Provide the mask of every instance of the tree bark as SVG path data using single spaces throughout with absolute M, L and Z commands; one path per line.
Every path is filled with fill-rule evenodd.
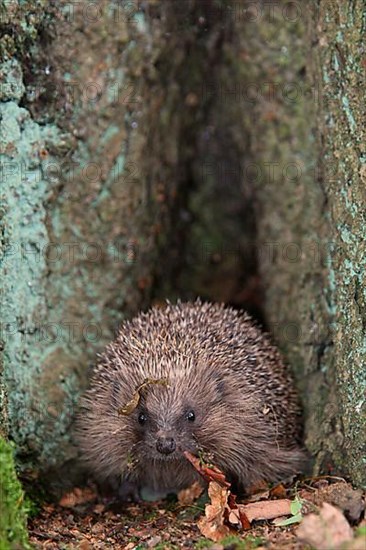
M 111 338 L 121 320 L 149 305 L 162 258 L 162 251 L 171 240 L 171 222 L 177 211 L 178 184 L 182 180 L 180 143 L 183 130 L 196 116 L 197 108 L 185 99 L 182 69 L 198 77 L 196 56 L 185 66 L 185 50 L 191 43 L 195 4 L 182 5 L 178 16 L 163 3 L 155 3 L 140 11 L 136 3 L 104 1 L 97 4 L 66 2 L 56 8 L 45 4 L 33 9 L 29 3 L 6 2 L 3 6 L 2 75 L 2 183 L 4 191 L 3 221 L 2 334 L 4 342 L 2 381 L 2 432 L 15 440 L 22 477 L 52 479 L 55 486 L 73 482 L 72 475 L 78 469 L 70 466 L 77 453 L 72 437 L 72 426 L 79 396 L 87 384 L 88 367 Z M 199 60 L 205 50 L 204 45 L 194 53 Z
M 365 191 L 364 98 L 362 44 L 363 2 L 322 1 L 305 6 L 297 2 L 195 1 L 179 2 L 133 2 L 63 3 L 58 7 L 3 2 L 1 115 L 3 128 L 0 145 L 3 195 L 2 220 L 2 325 L 3 351 L 1 423 L 2 434 L 15 440 L 22 477 L 48 479 L 59 489 L 75 481 L 77 452 L 72 437 L 72 425 L 79 396 L 87 384 L 88 368 L 122 320 L 158 299 L 201 296 L 249 308 L 274 336 L 295 373 L 304 399 L 307 443 L 316 458 L 316 468 L 328 467 L 329 461 L 358 484 L 364 483 L 365 401 L 365 241 L 363 232 Z
M 366 484 L 366 471 L 364 463 L 366 434 L 365 395 L 366 376 L 365 271 L 365 62 L 362 54 L 365 13 L 364 2 L 319 1 L 306 6 L 297 2 L 247 3 L 247 11 L 241 9 L 236 20 L 236 31 L 240 39 L 238 58 L 244 59 L 238 70 L 248 101 L 242 103 L 243 131 L 249 135 L 251 157 L 255 165 L 253 184 L 256 188 L 256 219 L 258 235 L 258 263 L 265 295 L 265 314 L 268 324 L 296 375 L 302 394 L 306 417 L 306 442 L 315 459 L 316 471 L 333 466 L 333 471 L 347 475 L 358 485 Z
M 366 485 L 365 457 L 366 451 L 366 292 L 365 268 L 366 264 L 365 214 L 366 152 L 366 137 L 365 130 L 366 110 L 364 41 L 366 9 L 363 1 L 345 2 L 332 0 L 320 2 L 319 6 L 315 3 L 314 16 L 312 20 L 317 46 L 315 52 L 315 78 L 319 91 L 319 103 L 317 117 L 320 146 L 318 160 L 325 205 L 323 216 L 327 219 L 327 239 L 324 257 L 327 270 L 325 285 L 327 293 L 327 308 L 331 316 L 330 335 L 332 361 L 324 358 L 319 369 L 329 381 L 325 408 L 315 412 L 315 421 L 309 427 L 309 444 L 321 460 L 323 453 L 330 455 L 338 467 L 349 475 L 355 484 Z M 321 395 L 321 389 L 317 388 L 316 394 Z

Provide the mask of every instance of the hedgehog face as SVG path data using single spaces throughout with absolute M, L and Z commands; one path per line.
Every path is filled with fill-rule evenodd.
M 193 452 L 197 449 L 195 433 L 200 424 L 199 414 L 197 414 L 191 403 L 186 403 L 168 402 L 171 400 L 165 400 L 158 402 L 152 399 L 147 399 L 142 402 L 131 419 L 135 424 L 135 430 L 138 442 L 135 449 L 137 453 L 143 455 L 147 458 L 159 460 L 169 460 L 182 458 L 182 452 L 186 450 Z
M 129 423 L 132 423 L 136 442 L 132 453 L 139 459 L 147 458 L 162 461 L 182 459 L 182 452 L 188 451 L 194 454 L 203 447 L 206 447 L 207 440 L 214 440 L 217 434 L 217 430 L 220 425 L 216 420 L 221 417 L 223 408 L 222 394 L 216 380 L 211 377 L 205 384 L 195 384 L 194 380 L 186 381 L 182 385 L 182 380 L 172 381 L 169 387 L 153 387 L 142 397 L 138 406 L 129 419 Z

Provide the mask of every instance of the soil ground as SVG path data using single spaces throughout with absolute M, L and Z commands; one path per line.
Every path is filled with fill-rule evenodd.
M 253 522 L 250 530 L 234 534 L 219 542 L 210 541 L 201 534 L 197 524 L 199 518 L 203 516 L 208 497 L 204 495 L 191 504 L 183 504 L 173 497 L 159 502 L 122 503 L 104 499 L 97 495 L 94 488 L 77 489 L 63 496 L 58 504 L 45 504 L 38 514 L 29 521 L 30 540 L 36 549 L 43 550 L 141 550 L 145 548 L 168 549 L 190 549 L 235 550 L 256 548 L 294 550 L 307 550 L 313 547 L 299 540 L 297 535 L 298 523 L 284 527 L 275 527 L 271 521 Z M 365 494 L 355 490 L 346 482 L 338 480 L 321 479 L 301 486 L 281 488 L 287 498 L 293 498 L 295 491 L 305 503 L 303 510 L 305 515 L 315 511 L 324 502 L 329 502 L 341 509 L 354 528 L 365 523 L 364 516 Z M 276 499 L 276 493 L 262 492 L 265 501 Z

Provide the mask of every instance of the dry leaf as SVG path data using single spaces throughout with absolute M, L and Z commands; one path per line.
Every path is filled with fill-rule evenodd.
M 63 495 L 59 501 L 59 505 L 63 507 L 70 508 L 74 507 L 81 504 L 92 501 L 96 498 L 96 493 L 89 488 L 85 488 L 81 489 L 76 487 L 71 491 Z
M 207 466 L 202 464 L 200 459 L 188 451 L 184 451 L 183 453 L 185 456 L 201 476 L 208 482 L 218 482 L 221 486 L 229 488 L 231 484 L 227 481 L 224 474 L 220 469 L 215 466 Z
M 236 504 L 236 496 L 232 495 L 227 487 L 223 487 L 219 482 L 211 481 L 208 489 L 208 493 L 211 503 L 206 505 L 205 512 L 205 516 L 198 521 L 198 526 L 202 534 L 206 537 L 216 542 L 231 533 L 236 532 L 240 529 L 250 529 L 250 522 L 242 506 Z
M 238 509 L 234 509 L 236 510 L 231 510 L 228 516 L 228 521 L 229 521 L 231 525 L 241 526 L 240 514 L 239 513 Z
M 210 504 L 206 505 L 205 513 L 205 517 L 199 520 L 198 526 L 202 534 L 211 540 L 218 541 L 231 532 L 241 529 L 245 530 L 250 529 L 252 520 L 267 520 L 292 515 L 291 504 L 290 499 L 264 500 L 243 505 L 236 503 L 236 496 L 232 494 L 229 489 L 231 484 L 227 481 L 223 472 L 214 466 L 203 466 L 200 459 L 185 450 L 184 454 L 196 470 L 205 480 L 209 482 L 209 488 L 208 493 L 211 500 Z M 282 485 L 278 485 L 273 492 L 276 497 L 287 493 Z M 263 484 L 257 487 L 263 490 Z M 268 496 L 268 492 L 266 492 L 264 496 Z
M 358 489 L 354 489 L 351 485 L 345 482 L 337 482 L 319 489 L 315 496 L 314 501 L 316 505 L 320 506 L 324 501 L 337 507 L 342 510 L 348 520 L 352 522 L 358 522 L 365 507 L 362 490 Z
M 245 530 L 247 530 L 251 528 L 250 522 L 248 518 L 241 505 L 236 504 L 236 496 L 229 492 L 228 497 L 228 505 L 231 510 L 235 512 L 235 515 L 239 518 L 241 525 L 241 527 Z M 229 522 L 234 524 L 238 522 L 236 522 Z
M 291 515 L 291 501 L 288 499 L 280 499 L 271 501 L 269 500 L 251 503 L 243 505 L 239 505 L 239 509 L 243 511 L 246 515 L 250 523 L 251 521 L 258 520 L 267 520 L 277 518 L 277 517 Z
M 297 535 L 300 540 L 311 545 L 317 550 L 335 550 L 341 547 L 345 542 L 350 541 L 353 537 L 353 531 L 341 511 L 328 503 L 323 503 L 319 515 L 315 514 L 310 514 L 303 519 L 302 523 L 297 531 Z
M 186 506 L 192 504 L 202 493 L 203 492 L 203 488 L 201 484 L 197 481 L 196 481 L 189 487 L 178 492 L 178 499 L 179 503 Z
M 198 521 L 198 526 L 202 534 L 206 537 L 216 542 L 228 535 L 233 531 L 224 523 L 225 519 L 225 510 L 228 510 L 228 490 L 215 481 L 213 481 L 209 484 L 208 493 L 212 504 L 207 504 L 205 510 L 205 516 Z
M 141 397 L 141 393 L 147 386 L 152 385 L 161 385 L 168 386 L 168 380 L 164 378 L 159 379 L 155 379 L 147 378 L 136 388 L 131 398 L 124 406 L 120 407 L 117 411 L 119 415 L 124 415 L 128 416 L 132 414 L 132 413 L 137 407 L 139 403 Z
M 286 494 L 286 490 L 283 484 L 281 484 L 281 483 L 277 485 L 270 490 L 270 497 L 273 498 L 277 498 L 282 499 L 286 498 L 287 492 Z

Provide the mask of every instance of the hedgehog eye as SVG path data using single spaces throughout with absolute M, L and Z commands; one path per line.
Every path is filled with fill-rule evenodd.
M 189 411 L 186 415 L 186 419 L 191 422 L 194 422 L 195 420 L 195 414 L 193 410 Z
M 147 415 L 145 413 L 141 412 L 140 413 L 138 417 L 138 422 L 142 425 L 146 423 L 147 419 Z

